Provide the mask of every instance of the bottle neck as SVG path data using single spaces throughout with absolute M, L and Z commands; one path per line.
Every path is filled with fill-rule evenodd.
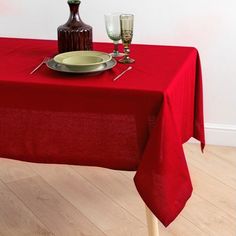
M 78 3 L 68 3 L 70 10 L 70 14 L 69 19 L 75 21 L 81 21 L 79 13 L 79 8 L 80 2 Z

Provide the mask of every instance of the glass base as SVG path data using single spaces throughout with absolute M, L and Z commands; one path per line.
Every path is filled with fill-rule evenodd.
M 124 55 L 124 53 L 116 52 L 118 53 L 114 52 L 109 54 L 110 55 L 114 58 L 119 57 L 123 57 Z
M 121 63 L 126 64 L 131 64 L 135 62 L 135 59 L 124 57 L 118 61 Z

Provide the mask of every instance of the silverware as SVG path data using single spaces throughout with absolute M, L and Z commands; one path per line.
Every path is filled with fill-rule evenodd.
M 35 68 L 29 73 L 32 74 L 37 70 L 51 58 L 47 57 L 46 57 L 42 60 L 44 61 L 40 61 L 42 62 Z
M 129 66 L 129 67 L 118 75 L 112 80 L 115 81 L 118 79 L 124 74 L 128 71 L 132 69 L 132 66 Z

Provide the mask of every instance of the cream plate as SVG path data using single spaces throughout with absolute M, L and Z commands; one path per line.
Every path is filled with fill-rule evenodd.
M 105 71 L 110 69 L 114 67 L 117 63 L 118 62 L 114 59 L 111 59 L 111 60 L 96 67 L 97 68 L 84 67 L 79 66 L 77 67 L 73 67 L 61 64 L 62 63 L 57 63 L 53 58 L 46 63 L 47 67 L 53 70 L 61 72 L 72 73 L 82 74 L 95 73 Z
M 61 64 L 68 66 L 71 68 L 78 67 L 83 67 L 83 70 L 99 68 L 101 65 L 111 60 L 112 58 L 112 56 L 106 53 L 97 51 L 70 51 L 72 52 L 68 52 L 56 55 L 54 58 L 54 61 Z

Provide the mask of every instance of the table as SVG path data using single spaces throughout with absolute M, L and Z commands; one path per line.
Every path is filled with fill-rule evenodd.
M 29 72 L 46 56 L 53 56 L 57 51 L 57 42 L 52 40 L 42 40 L 7 38 L 0 38 L 0 48 L 2 59 L 0 66 L 0 153 L 1 157 L 33 162 L 48 163 L 60 163 L 97 166 L 120 170 L 137 170 L 134 180 L 137 190 L 147 206 L 166 227 L 174 220 L 184 207 L 192 192 L 192 186 L 182 144 L 192 137 L 200 141 L 202 150 L 205 144 L 204 133 L 202 83 L 200 59 L 197 49 L 190 47 L 143 45 L 131 45 L 131 54 L 136 61 L 131 70 L 118 80 L 113 82 L 113 78 L 128 66 L 119 64 L 111 70 L 95 75 L 85 76 L 59 73 L 51 70 L 44 66 L 31 76 Z M 104 43 L 94 43 L 94 50 L 108 52 L 112 51 L 112 44 Z

